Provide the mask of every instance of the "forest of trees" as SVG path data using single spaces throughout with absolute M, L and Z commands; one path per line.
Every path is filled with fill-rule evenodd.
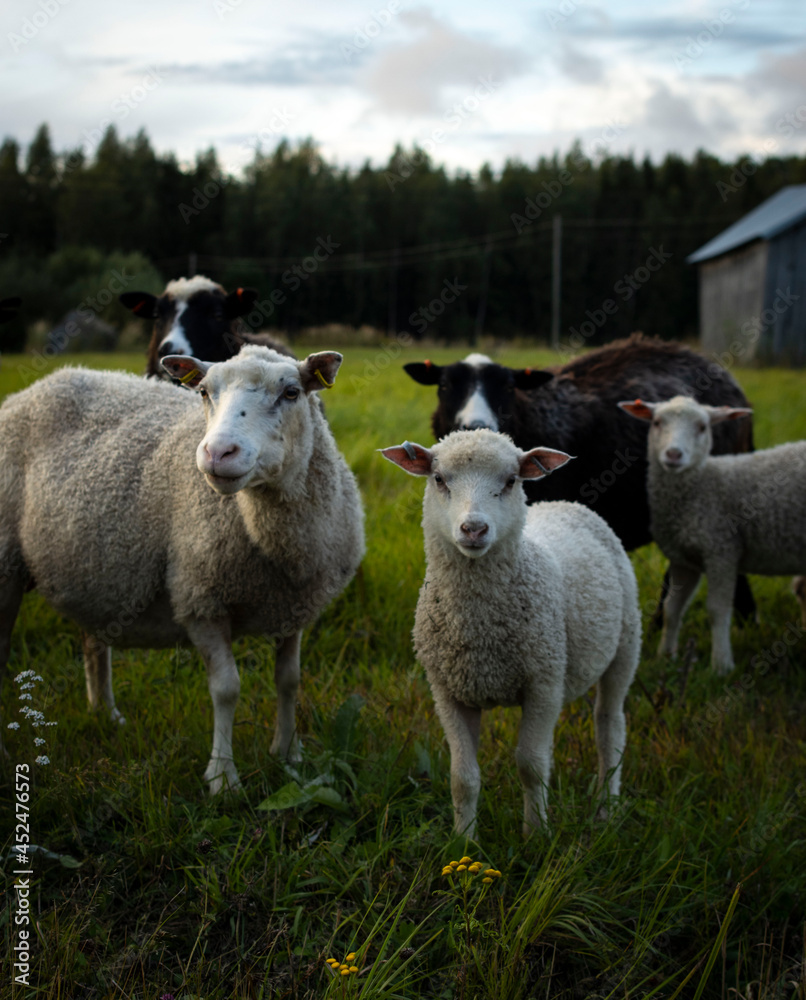
M 312 140 L 258 152 L 241 178 L 224 173 L 212 148 L 185 167 L 171 154 L 156 154 L 144 132 L 123 141 L 110 126 L 89 158 L 82 150 L 54 151 L 47 126 L 42 125 L 25 152 L 13 138 L 0 145 L 0 298 L 19 294 L 25 301 L 18 320 L 3 327 L 3 348 L 21 349 L 29 326 L 38 319 L 54 325 L 66 312 L 88 301 L 99 317 L 118 325 L 128 318 L 109 288 L 161 290 L 166 280 L 197 270 L 231 287 L 257 286 L 264 306 L 258 325 L 280 327 L 292 337 L 300 328 L 333 322 L 471 343 L 478 334 L 548 340 L 551 318 L 553 216 L 562 215 L 561 340 L 587 320 L 588 343 L 597 343 L 639 329 L 669 338 L 697 335 L 696 271 L 684 257 L 786 184 L 806 183 L 806 156 L 725 163 L 702 151 L 689 162 L 670 153 L 660 164 L 627 156 L 588 158 L 580 145 L 532 165 L 509 160 L 499 173 L 485 166 L 476 174 L 446 172 L 419 150 L 396 149 L 385 166 L 347 170 L 325 163 Z M 616 305 L 605 314 L 602 307 L 608 299 Z

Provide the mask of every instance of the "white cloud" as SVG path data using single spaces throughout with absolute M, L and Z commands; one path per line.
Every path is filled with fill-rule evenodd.
M 502 82 L 522 74 L 531 62 L 526 53 L 515 47 L 501 45 L 464 34 L 437 18 L 424 8 L 399 15 L 399 20 L 413 37 L 403 43 L 380 49 L 363 76 L 363 89 L 371 96 L 375 111 L 406 116 L 417 115 L 434 115 L 443 110 L 450 94 L 459 91 L 472 91 L 482 77 L 492 76 Z

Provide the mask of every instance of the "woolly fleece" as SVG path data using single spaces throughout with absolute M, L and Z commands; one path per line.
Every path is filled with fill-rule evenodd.
M 4 473 L 0 485 L 0 561 L 14 560 L 18 550 L 38 590 L 52 605 L 90 631 L 102 631 L 119 619 L 123 607 L 135 603 L 146 609 L 115 641 L 116 646 L 164 647 L 188 639 L 183 623 L 190 619 L 230 619 L 233 636 L 261 633 L 289 635 L 310 623 L 352 578 L 364 552 L 362 508 L 355 479 L 341 456 L 312 392 L 305 402 L 314 433 L 303 480 L 283 490 L 247 489 L 231 497 L 217 495 L 205 482 L 195 463 L 195 450 L 206 431 L 200 396 L 170 384 L 146 382 L 130 374 L 64 368 L 7 399 L 0 411 L 0 451 Z M 249 348 L 252 357 L 260 351 L 267 362 L 288 360 L 264 349 Z
M 582 695 L 597 681 L 596 734 L 599 757 L 599 785 L 618 795 L 625 734 L 623 703 L 638 664 L 641 632 L 636 580 L 626 551 L 604 520 L 582 505 L 566 502 L 538 503 L 528 508 L 520 478 L 511 488 L 504 485 L 518 472 L 523 454 L 505 435 L 479 430 L 453 432 L 432 448 L 432 472 L 456 484 L 457 501 L 462 484 L 484 482 L 473 501 L 479 516 L 496 521 L 495 537 L 487 551 L 473 559 L 460 552 L 446 528 L 443 512 L 445 493 L 430 475 L 425 489 L 423 521 L 427 567 L 416 610 L 413 637 L 416 654 L 425 668 L 452 753 L 452 789 L 456 832 L 474 836 L 479 781 L 477 760 L 478 710 L 497 706 L 524 706 L 516 758 L 524 790 L 524 834 L 546 819 L 545 787 L 550 775 L 552 735 L 562 705 Z

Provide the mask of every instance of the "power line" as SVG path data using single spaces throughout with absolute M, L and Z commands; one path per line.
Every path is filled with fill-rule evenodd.
M 554 221 L 550 220 L 532 224 L 519 233 L 507 229 L 480 236 L 428 243 L 415 246 L 368 251 L 340 252 L 326 260 L 326 273 L 332 274 L 356 271 L 382 270 L 391 267 L 411 266 L 448 260 L 459 259 L 517 247 L 552 231 Z M 573 219 L 563 221 L 563 229 L 584 230 L 608 229 L 653 230 L 660 227 L 682 230 L 710 230 L 715 224 L 707 220 L 685 221 L 678 219 L 637 220 L 633 219 Z M 311 259 L 311 255 L 274 257 L 226 256 L 198 254 L 198 268 L 221 270 L 231 266 L 257 267 L 265 271 L 303 267 L 304 261 Z M 183 256 L 156 261 L 158 265 L 186 261 Z

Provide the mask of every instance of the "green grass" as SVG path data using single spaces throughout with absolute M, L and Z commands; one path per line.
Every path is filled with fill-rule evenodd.
M 806 868 L 806 635 L 786 646 L 786 628 L 801 619 L 787 579 L 753 579 L 762 624 L 734 630 L 735 673 L 722 680 L 708 670 L 709 635 L 701 594 L 687 616 L 681 642 L 689 647 L 688 670 L 655 657 L 656 636 L 646 637 L 639 676 L 628 698 L 629 732 L 622 801 L 608 824 L 595 822 L 592 794 L 596 766 L 590 695 L 566 709 L 556 730 L 550 828 L 524 843 L 519 836 L 522 801 L 513 758 L 518 712 L 498 709 L 485 714 L 480 755 L 483 777 L 478 843 L 468 851 L 504 873 L 480 901 L 451 890 L 440 868 L 466 848 L 452 841 L 448 756 L 423 673 L 412 655 L 410 631 L 424 563 L 419 522 L 422 485 L 382 460 L 375 449 L 407 439 L 429 443 L 432 393 L 403 376 L 399 365 L 420 352 L 348 347 L 336 388 L 325 397 L 335 435 L 360 481 L 366 505 L 368 552 L 361 575 L 305 636 L 299 722 L 306 758 L 295 771 L 268 756 L 275 708 L 270 649 L 261 641 L 240 641 L 235 648 L 243 679 L 233 744 L 245 791 L 210 801 L 201 778 L 211 745 L 212 711 L 201 661 L 190 651 L 115 653 L 116 701 L 129 722 L 122 730 L 87 710 L 77 629 L 30 593 L 16 624 L 9 675 L 33 667 L 43 675 L 34 703 L 59 725 L 47 731 L 50 767 L 37 768 L 31 815 L 32 839 L 58 857 L 34 857 L 36 935 L 30 988 L 11 988 L 11 809 L 13 764 L 34 758 L 30 731 L 5 732 L 11 761 L 0 764 L 5 902 L 0 996 L 62 998 L 256 998 L 261 997 L 470 998 L 806 998 L 804 921 Z M 743 369 L 737 373 L 755 407 L 758 447 L 806 436 L 805 373 Z M 663 569 L 661 554 L 649 546 L 633 554 L 646 624 L 651 616 Z M 30 359 L 3 357 L 0 394 L 25 385 Z M 334 979 L 323 959 L 358 954 L 361 975 Z M 81 363 L 143 370 L 140 356 L 82 356 Z M 502 351 L 507 363 L 549 363 L 549 352 Z M 2 698 L 16 710 L 16 689 L 7 677 Z M 282 787 L 316 780 L 291 800 Z M 448 360 L 456 353 L 433 348 L 433 360 Z

